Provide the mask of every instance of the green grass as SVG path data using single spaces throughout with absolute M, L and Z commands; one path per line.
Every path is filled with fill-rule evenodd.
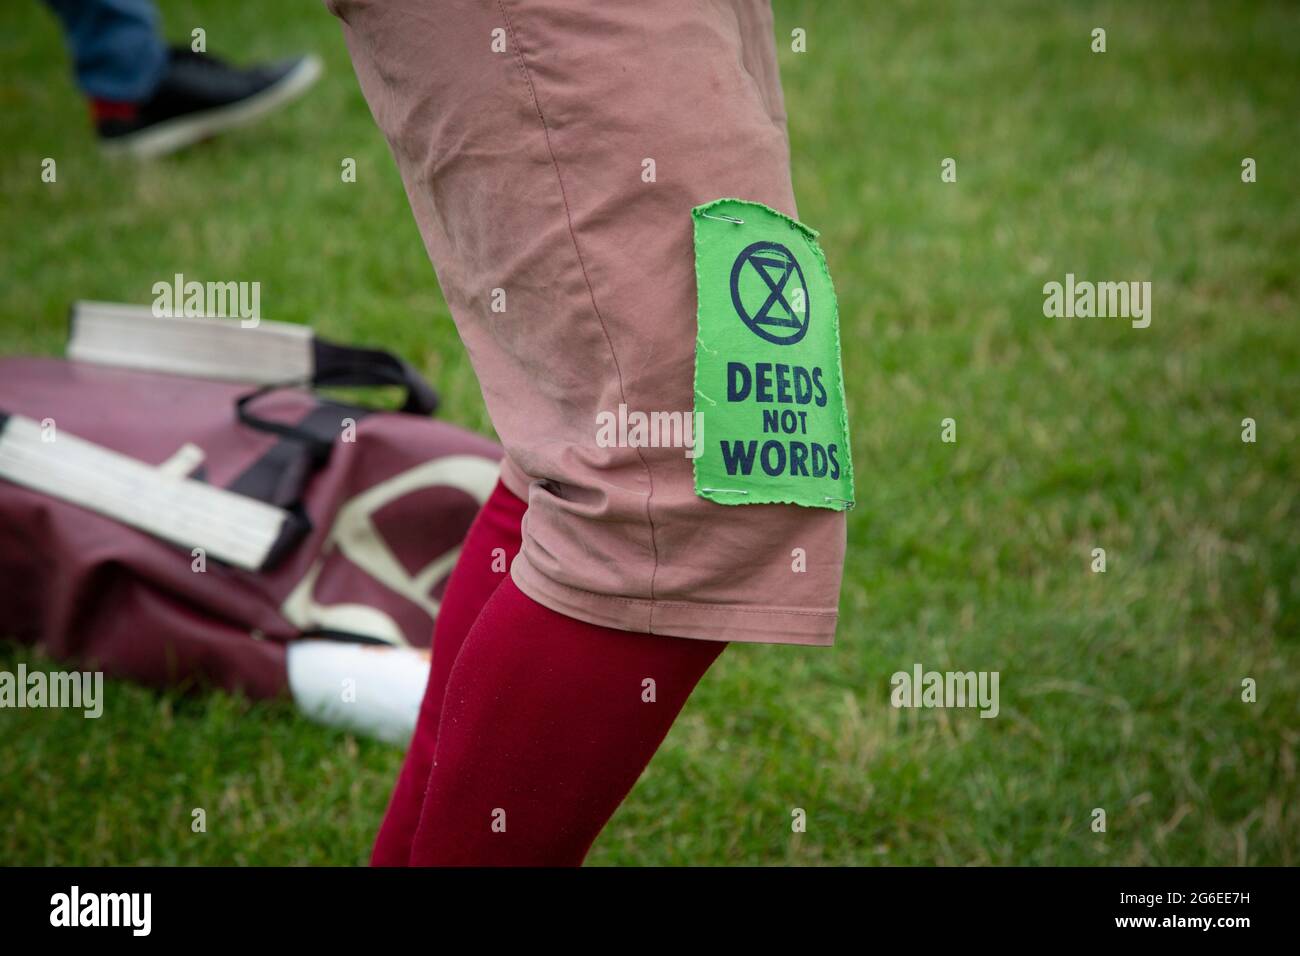
M 835 650 L 736 646 L 721 658 L 589 858 L 593 864 L 1296 864 L 1300 849 L 1300 669 L 1297 271 L 1300 267 L 1300 8 L 1285 2 L 1036 3 L 968 0 L 928 3 L 778 3 L 777 22 L 801 217 L 819 229 L 839 292 L 858 490 Z M 151 283 L 172 274 L 259 278 L 267 317 L 311 322 L 329 337 L 388 345 L 420 364 L 444 393 L 447 419 L 484 432 L 491 429 L 384 144 L 357 89 L 336 24 L 319 5 L 168 3 L 171 35 L 204 25 L 211 48 L 250 58 L 309 48 L 324 55 L 328 74 L 311 96 L 268 124 L 145 168 L 98 159 L 50 17 L 28 1 L 0 8 L 0 236 L 0 322 L 6 351 L 59 354 L 71 298 L 149 302 Z M 400 761 L 399 751 L 307 724 L 286 704 L 251 704 L 216 693 L 182 698 L 113 683 L 101 721 L 50 711 L 0 711 L 0 863 L 362 863 Z M 889 676 L 919 661 L 929 668 L 1001 672 L 1001 716 L 983 721 L 970 711 L 899 711 L 888 706 Z M 1154 282 L 1154 322 L 1142 331 L 1119 319 L 1044 319 L 1041 286 L 1069 272 L 1083 278 Z M 1108 29 L 1108 53 L 1089 52 L 1092 27 Z M 40 182 L 40 160 L 58 159 L 58 184 Z M 808 53 L 789 52 L 789 31 L 808 30 Z M 1107 549 L 1107 573 L 1089 572 L 1091 548 Z M 1240 182 L 1242 157 L 1257 159 L 1259 182 Z M 208 833 L 190 832 L 191 808 L 207 809 Z M 1240 702 L 1241 678 L 1258 681 L 1258 703 Z M 1242 444 L 1240 420 L 1257 419 L 1259 442 Z M 958 160 L 957 184 L 940 182 L 942 158 Z M 358 182 L 340 183 L 342 158 L 357 159 Z M 957 444 L 938 440 L 944 417 L 957 420 Z M 792 808 L 808 811 L 807 833 L 791 834 Z M 1092 808 L 1107 809 L 1108 832 L 1090 831 Z M 0 669 L 32 657 L 0 649 Z

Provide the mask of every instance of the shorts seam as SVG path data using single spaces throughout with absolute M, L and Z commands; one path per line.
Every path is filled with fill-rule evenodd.
M 621 368 L 608 328 L 597 304 L 595 294 L 580 247 L 558 160 L 551 142 L 550 133 L 535 86 L 528 70 L 513 22 L 502 0 L 497 0 L 497 4 L 514 48 L 516 61 L 522 74 L 541 126 L 548 154 L 556 177 L 568 229 L 582 277 L 594 312 L 601 327 L 615 370 L 622 402 L 626 405 L 627 399 Z M 645 509 L 653 562 L 649 585 L 650 618 L 648 630 L 653 631 L 653 608 L 655 601 L 654 590 L 659 558 L 654 522 L 651 513 L 651 500 L 654 494 L 654 482 L 652 472 L 644 455 L 639 447 L 634 449 L 646 475 L 648 486 Z

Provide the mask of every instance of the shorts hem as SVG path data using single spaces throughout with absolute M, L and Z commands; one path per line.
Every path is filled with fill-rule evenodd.
M 512 563 L 511 574 L 515 584 L 529 597 L 554 611 L 595 625 L 655 635 L 717 641 L 808 646 L 832 646 L 839 613 L 829 610 L 653 600 L 600 594 L 559 583 L 540 573 L 521 552 Z
M 508 455 L 502 458 L 499 479 L 508 491 L 524 502 L 528 502 L 530 480 Z

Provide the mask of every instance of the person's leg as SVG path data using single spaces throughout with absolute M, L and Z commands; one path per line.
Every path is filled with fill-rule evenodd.
M 415 731 L 372 853 L 372 866 L 406 866 L 432 764 L 446 681 L 465 638 L 490 596 L 508 575 L 508 567 L 521 545 L 520 523 L 527 504 L 499 482 L 473 522 L 447 586 L 435 625 L 430 673 Z
M 721 505 L 696 493 L 692 460 L 672 441 L 601 440 L 601 422 L 624 412 L 651 420 L 710 413 L 710 396 L 695 394 L 695 356 L 701 321 L 697 281 L 719 292 L 703 317 L 711 327 L 744 328 L 726 293 L 726 272 L 696 275 L 692 209 L 725 196 L 744 199 L 796 217 L 770 13 L 765 0 L 686 0 L 592 5 L 584 0 L 443 0 L 432 6 L 419 0 L 326 0 L 340 19 L 361 87 L 394 155 L 442 290 L 475 368 L 495 430 L 513 461 L 532 480 L 522 548 L 510 574 L 522 591 L 554 610 L 598 625 L 673 637 L 817 645 L 833 643 L 846 536 L 844 511 L 787 504 Z M 786 345 L 771 344 L 766 364 L 793 362 Z M 729 436 L 705 430 L 713 458 Z M 831 323 L 834 309 L 828 297 L 812 304 Z M 767 229 L 763 238 L 780 244 L 789 226 Z M 829 367 L 829 355 L 804 364 Z
M 716 289 L 724 273 L 696 276 L 692 210 L 714 200 L 734 196 L 796 216 L 767 0 L 668 0 L 655 4 L 592 4 L 583 0 L 439 0 L 325 0 L 340 20 L 361 87 L 394 156 L 439 283 L 477 374 L 495 431 L 529 484 L 521 550 L 462 647 L 450 674 L 411 863 L 577 862 L 656 748 L 694 684 L 726 641 L 830 645 L 834 637 L 846 528 L 843 511 L 786 504 L 721 505 L 695 493 L 691 458 L 672 442 L 604 441 L 600 423 L 622 412 L 671 417 L 697 412 L 694 359 L 700 324 L 697 278 Z M 715 307 L 705 317 L 713 324 L 742 321 L 734 311 Z M 657 703 L 641 703 L 641 681 L 658 681 Z M 835 315 L 829 299 L 814 304 L 818 314 Z M 790 224 L 764 236 L 782 242 Z M 773 344 L 772 362 L 790 359 Z
M 152 0 L 45 0 L 59 19 L 71 53 L 78 86 L 88 98 L 116 102 L 135 102 L 149 99 L 161 80 L 168 60 L 168 52 L 160 32 L 157 12 Z
M 577 865 L 660 745 L 693 688 L 726 645 L 722 642 L 640 634 L 589 624 L 552 611 L 523 594 L 510 579 L 494 591 L 461 648 L 447 683 L 435 758 L 410 859 L 411 865 Z
M 77 84 L 87 98 L 95 127 L 104 152 L 146 158 L 164 155 L 238 125 L 258 119 L 297 97 L 314 83 L 322 68 L 319 59 L 313 55 L 239 68 L 186 46 L 170 47 L 163 41 L 153 0 L 45 0 L 59 19 L 72 56 Z

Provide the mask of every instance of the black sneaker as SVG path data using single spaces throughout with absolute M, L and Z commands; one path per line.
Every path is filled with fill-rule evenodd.
M 321 73 L 321 61 L 314 55 L 241 69 L 233 67 L 215 57 L 181 48 L 174 48 L 162 80 L 151 99 L 137 104 L 92 100 L 91 109 L 104 152 L 145 158 L 165 155 L 220 132 L 258 118 L 295 99 L 314 83 Z

